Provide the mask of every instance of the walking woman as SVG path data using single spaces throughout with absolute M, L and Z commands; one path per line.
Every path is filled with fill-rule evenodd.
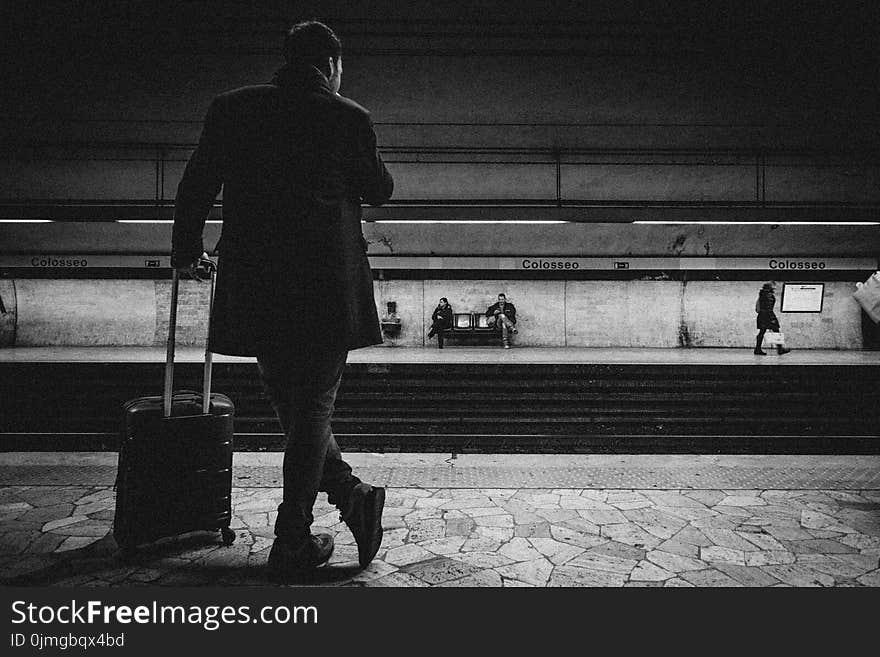
M 757 313 L 757 325 L 758 331 L 754 353 L 756 355 L 767 355 L 761 348 L 766 331 L 780 333 L 779 321 L 774 312 L 774 308 L 776 299 L 772 283 L 765 283 L 760 291 L 756 302 L 755 309 Z M 777 354 L 782 355 L 792 350 L 785 348 L 783 344 L 777 344 Z
M 441 331 L 452 327 L 453 319 L 453 310 L 446 297 L 441 297 L 438 305 L 432 313 L 432 325 L 427 337 L 430 338 Z M 442 348 L 442 335 L 438 339 L 440 348 Z

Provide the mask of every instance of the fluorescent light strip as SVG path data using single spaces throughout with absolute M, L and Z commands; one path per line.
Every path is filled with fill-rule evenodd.
M 361 222 L 365 223 L 400 224 L 498 224 L 565 224 L 574 222 L 551 220 L 553 221 L 530 220 L 462 220 L 458 221 L 454 220 L 423 220 L 419 221 L 411 220 L 377 220 L 373 222 Z
M 459 221 L 453 220 L 377 220 L 373 222 L 362 220 L 362 224 L 371 223 L 396 224 L 411 224 L 415 225 L 422 224 L 565 224 L 573 222 L 553 220 L 551 221 L 531 220 L 463 220 Z M 174 220 L 117 220 L 116 223 L 145 224 L 171 224 Z M 222 220 L 208 220 L 206 224 L 222 224 Z
M 853 226 L 857 225 L 861 226 L 880 225 L 880 222 L 830 222 L 786 221 L 756 221 L 752 222 L 746 221 L 648 221 L 634 221 L 633 224 L 650 225 L 688 225 L 692 224 L 707 225 L 796 225 L 819 226 Z
M 641 225 L 791 225 L 814 226 L 875 226 L 880 225 L 880 221 L 876 222 L 867 221 L 845 222 L 766 221 L 659 221 L 643 220 L 630 223 Z M 377 220 L 372 222 L 364 221 L 360 223 L 395 224 L 409 224 L 413 225 L 424 224 L 534 224 L 532 225 L 583 223 L 576 222 L 552 220 L 548 221 L 534 220 L 463 220 L 459 221 L 451 220 Z M 159 220 L 139 219 L 137 220 L 115 220 L 115 223 L 132 224 L 173 224 L 173 220 Z M 0 223 L 18 223 L 22 224 L 41 223 L 56 223 L 51 219 L 0 219 Z M 205 224 L 223 224 L 222 220 L 208 220 Z M 612 222 L 623 224 L 628 222 Z
M 143 220 L 116 220 L 116 223 L 133 224 L 174 224 L 173 220 L 149 220 L 145 219 Z M 224 223 L 220 220 L 208 220 L 205 224 L 221 224 Z

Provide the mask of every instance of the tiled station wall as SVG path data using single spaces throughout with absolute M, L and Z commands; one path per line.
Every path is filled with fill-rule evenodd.
M 399 336 L 384 342 L 389 347 L 418 347 L 428 344 L 425 337 L 431 313 L 441 295 L 448 298 L 456 312 L 484 311 L 502 291 L 517 308 L 519 333 L 515 341 L 522 346 L 573 347 L 744 347 L 754 343 L 755 327 L 754 302 L 762 281 L 697 281 L 643 280 L 621 281 L 577 280 L 395 280 L 375 281 L 374 290 L 380 317 L 386 310 L 385 302 L 394 301 L 403 326 Z M 5 320 L 0 320 L 0 346 L 161 346 L 166 338 L 170 282 L 166 280 L 80 280 L 18 279 L 0 281 L 0 296 L 17 304 Z M 861 309 L 852 298 L 854 282 L 826 282 L 822 313 L 794 314 L 778 313 L 783 329 L 792 344 L 801 348 L 862 349 Z M 183 345 L 203 344 L 207 327 L 207 285 L 183 280 L 178 320 L 178 342 Z
M 754 334 L 754 299 L 765 280 L 798 281 L 797 272 L 755 272 L 747 278 L 719 270 L 715 280 L 670 280 L 662 275 L 633 276 L 634 280 L 590 280 L 589 272 L 570 280 L 530 280 L 527 274 L 512 280 L 500 280 L 488 269 L 483 280 L 466 280 L 446 271 L 444 281 L 417 274 L 409 280 L 395 280 L 395 270 L 386 270 L 373 285 L 380 317 L 392 300 L 402 321 L 401 335 L 386 342 L 390 346 L 419 346 L 425 344 L 426 323 L 440 296 L 448 297 L 457 311 L 484 311 L 500 291 L 506 293 L 519 309 L 521 331 L 517 339 L 522 345 L 655 347 L 748 345 Z M 779 257 L 876 258 L 880 250 L 880 226 L 551 224 L 394 224 L 364 223 L 370 256 L 459 256 L 668 257 L 672 263 L 678 257 Z M 166 280 L 86 279 L 64 278 L 63 271 L 51 279 L 7 272 L 0 280 L 0 296 L 8 312 L 0 315 L 0 345 L 161 345 L 166 337 L 170 282 Z M 13 244 L 28 253 L 115 253 L 168 254 L 171 225 L 56 223 L 23 225 L 0 224 L 0 255 Z M 862 348 L 862 315 L 852 296 L 856 281 L 866 279 L 868 272 L 851 272 L 826 280 L 824 310 L 818 314 L 779 314 L 785 331 L 800 347 L 854 349 Z M 196 344 L 204 339 L 208 286 L 183 281 L 178 333 L 181 344 Z M 207 225 L 204 244 L 211 249 L 217 241 L 220 225 Z
M 440 296 L 446 296 L 456 311 L 485 311 L 501 291 L 517 307 L 518 333 L 514 342 L 524 346 L 561 347 L 741 347 L 754 344 L 755 328 L 754 304 L 760 281 L 703 281 L 686 283 L 678 281 L 528 281 L 521 280 L 433 281 L 383 281 L 376 284 L 377 301 L 396 301 L 403 327 L 399 338 L 385 340 L 390 345 L 423 346 L 430 315 Z M 804 348 L 857 349 L 862 347 L 860 309 L 851 296 L 855 286 L 851 283 L 830 283 L 825 287 L 825 305 L 821 314 L 777 314 L 791 343 Z

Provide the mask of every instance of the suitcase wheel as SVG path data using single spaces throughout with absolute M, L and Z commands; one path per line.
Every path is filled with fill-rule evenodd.
M 228 527 L 224 527 L 220 529 L 221 533 L 222 539 L 224 545 L 228 546 L 232 544 L 236 538 L 236 534 L 233 530 Z

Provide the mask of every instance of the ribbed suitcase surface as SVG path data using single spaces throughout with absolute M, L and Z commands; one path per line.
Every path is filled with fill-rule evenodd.
M 228 530 L 231 520 L 231 490 L 234 406 L 227 396 L 215 393 L 211 395 L 211 415 L 202 414 L 202 393 L 181 390 L 172 396 L 172 417 L 164 418 L 162 396 L 143 397 L 127 402 L 124 407 L 124 433 L 119 456 L 114 535 L 122 550 L 130 551 L 138 545 L 165 537 L 198 530 L 224 531 L 224 540 L 228 540 Z
M 126 555 L 130 555 L 138 545 L 161 538 L 199 530 L 221 531 L 224 542 L 231 545 L 236 534 L 230 529 L 234 406 L 227 396 L 210 392 L 212 359 L 211 352 L 205 349 L 204 392 L 186 391 L 173 392 L 173 374 L 179 275 L 176 269 L 173 274 L 165 375 L 164 395 L 135 398 L 123 406 L 123 432 L 119 454 L 116 485 L 116 504 L 113 530 L 116 541 Z M 210 297 L 213 301 L 215 265 L 207 259 L 201 263 L 210 271 Z

